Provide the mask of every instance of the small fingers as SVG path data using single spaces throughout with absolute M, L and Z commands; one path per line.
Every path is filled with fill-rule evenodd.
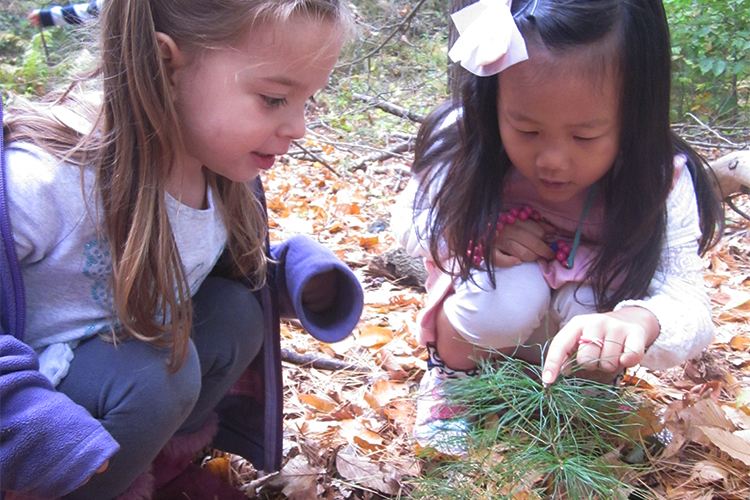
M 496 267 L 501 268 L 513 267 L 521 264 L 522 262 L 520 258 L 503 253 L 500 249 L 495 248 L 493 254 L 493 262 Z
M 576 349 L 582 332 L 578 325 L 578 321 L 574 318 L 552 339 L 544 362 L 542 378 L 543 383 L 550 384 L 555 381 L 567 363 L 571 355 Z
M 640 363 L 643 358 L 645 351 L 646 336 L 645 330 L 639 333 L 635 332 L 626 337 L 620 358 L 620 364 L 624 367 L 632 367 Z

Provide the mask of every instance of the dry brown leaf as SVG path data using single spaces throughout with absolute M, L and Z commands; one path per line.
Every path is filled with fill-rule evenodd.
M 706 426 L 697 426 L 713 444 L 733 458 L 742 461 L 745 465 L 750 466 L 750 443 L 734 433 L 718 428 Z
M 357 457 L 353 455 L 342 453 L 338 453 L 336 459 L 336 466 L 340 475 L 346 479 L 364 487 L 376 490 L 387 495 L 394 495 L 398 493 L 400 489 L 400 474 L 393 468 L 386 466 L 380 466 L 368 460 Z
M 389 380 L 378 380 L 373 385 L 370 394 L 374 397 L 378 404 L 377 407 L 378 408 L 397 398 L 405 396 L 409 390 L 405 384 Z
M 358 344 L 367 347 L 375 347 L 380 346 L 389 342 L 393 339 L 394 333 L 391 329 L 370 324 L 364 324 L 359 330 L 359 335 L 357 339 Z
M 725 310 L 736 309 L 747 309 L 750 305 L 748 302 L 750 302 L 750 292 L 742 290 L 728 290 L 731 299 L 721 308 Z
M 312 467 L 308 462 L 304 455 L 297 455 L 286 463 L 277 476 L 272 479 L 269 483 L 279 487 L 283 487 L 282 492 L 285 495 L 291 500 L 313 500 L 318 498 L 317 485 L 318 476 L 324 474 L 324 469 L 319 467 Z
M 735 350 L 740 350 L 747 351 L 750 347 L 750 336 L 742 334 L 743 335 L 737 335 L 732 338 L 729 343 L 730 347 Z
M 696 462 L 693 468 L 691 479 L 699 484 L 704 485 L 720 482 L 725 483 L 728 477 L 728 471 L 716 463 L 708 460 Z
M 226 456 L 223 456 L 212 459 L 205 463 L 204 469 L 216 477 L 228 484 L 231 484 L 231 478 L 230 457 Z
M 698 401 L 692 406 L 690 406 L 678 412 L 678 416 L 685 421 L 690 426 L 707 426 L 719 428 L 730 432 L 734 430 L 734 426 L 719 406 L 710 399 L 703 399 Z
M 337 404 L 332 400 L 330 398 L 312 394 L 298 394 L 298 399 L 304 403 L 314 408 L 318 411 L 325 413 L 330 413 L 336 408 Z

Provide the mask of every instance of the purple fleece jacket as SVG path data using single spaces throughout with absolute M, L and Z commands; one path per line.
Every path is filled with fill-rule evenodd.
M 79 486 L 119 449 L 119 445 L 96 419 L 62 393 L 55 391 L 48 379 L 38 371 L 38 360 L 32 349 L 22 342 L 25 317 L 24 294 L 7 210 L 6 197 L 4 144 L 0 132 L 0 226 L 3 249 L 0 253 L 0 422 L 0 489 L 14 491 L 42 498 L 57 497 L 68 493 Z M 3 115 L 0 100 L 0 124 Z
M 36 356 L 32 349 L 11 335 L 0 335 L 0 393 L 1 401 L 0 418 L 0 476 L 2 480 L 2 489 L 21 492 L 40 498 L 58 497 L 68 493 L 94 474 L 97 469 L 119 449 L 119 445 L 96 419 L 62 393 L 55 391 L 48 379 L 38 371 L 38 364 Z

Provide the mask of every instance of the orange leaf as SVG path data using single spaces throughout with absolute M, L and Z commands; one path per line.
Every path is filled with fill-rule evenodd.
M 228 457 L 224 456 L 210 460 L 206 463 L 204 469 L 216 477 L 229 484 L 230 482 L 230 461 Z
M 380 346 L 389 342 L 393 339 L 394 335 L 393 331 L 387 328 L 369 324 L 365 324 L 359 331 L 358 343 L 363 346 L 370 347 Z
M 730 340 L 729 345 L 735 350 L 741 350 L 745 351 L 750 349 L 750 337 L 741 334 L 735 336 Z
M 332 412 L 337 406 L 335 402 L 326 397 L 326 398 L 317 395 L 309 394 L 300 394 L 298 397 L 299 400 L 321 412 L 328 413 Z
M 368 237 L 359 237 L 359 244 L 362 248 L 367 249 L 371 249 L 377 246 L 379 242 L 379 235 Z

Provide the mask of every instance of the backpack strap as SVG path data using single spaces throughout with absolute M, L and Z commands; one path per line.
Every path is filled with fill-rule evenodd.
M 10 334 L 23 341 L 25 325 L 25 295 L 20 268 L 16 251 L 8 208 L 6 178 L 6 165 L 4 147 L 4 125 L 0 129 L 0 228 L 3 250 L 0 254 L 0 325 L 3 334 Z M 3 109 L 2 96 L 0 96 L 0 124 L 3 124 Z

